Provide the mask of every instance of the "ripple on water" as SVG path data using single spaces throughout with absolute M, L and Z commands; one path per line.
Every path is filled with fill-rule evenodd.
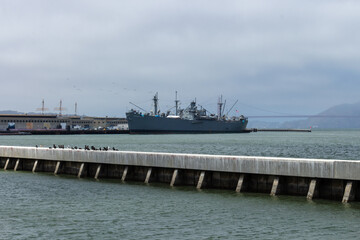
M 336 236 L 353 237 L 357 235 L 357 226 L 349 223 L 357 220 L 360 216 L 359 205 L 354 203 L 346 206 L 335 202 L 321 200 L 308 202 L 304 197 L 295 197 L 283 196 L 272 198 L 265 194 L 253 194 L 247 193 L 237 194 L 231 191 L 217 190 L 209 190 L 197 191 L 192 187 L 179 187 L 171 188 L 167 185 L 161 184 L 151 184 L 147 186 L 139 183 L 131 183 L 123 184 L 116 181 L 96 181 L 85 179 L 79 180 L 74 177 L 56 177 L 45 174 L 34 174 L 22 172 L 6 172 L 0 171 L 0 180 L 3 184 L 0 190 L 0 199 L 4 206 L 10 206 L 1 208 L 0 234 L 9 239 L 20 239 L 29 238 L 44 239 L 56 237 L 60 239 L 72 238 L 81 239 L 97 238 L 114 239 L 122 238 L 131 239 L 147 238 L 152 239 L 172 238 L 177 239 L 210 238 L 270 238 L 315 238 L 320 237 L 330 239 Z
M 70 176 L 23 172 L 0 171 L 0 201 L 3 205 L 0 209 L 0 236 L 4 239 L 100 239 L 195 239 L 237 239 L 241 238 L 262 239 L 356 239 L 359 233 L 357 223 L 360 216 L 360 203 L 341 204 L 337 202 L 321 200 L 308 201 L 303 197 L 282 196 L 271 198 L 267 194 L 235 193 L 231 191 L 213 190 L 196 191 L 193 187 L 178 187 L 172 188 L 163 184 L 121 183 L 117 180 L 96 181 L 89 179 L 80 179 Z M 50 143 L 81 146 L 86 144 L 98 146 L 114 146 L 122 150 L 174 152 L 240 155 L 252 155 L 315 158 L 359 159 L 360 139 L 360 131 L 314 131 L 310 133 L 274 133 L 195 135 L 151 135 L 141 136 L 119 135 L 97 136 L 1 136 L 0 145 L 45 145 Z

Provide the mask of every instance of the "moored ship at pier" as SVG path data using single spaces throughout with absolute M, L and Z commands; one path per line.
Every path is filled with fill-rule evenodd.
M 192 101 L 186 109 L 179 109 L 178 106 L 179 100 L 175 99 L 175 115 L 171 115 L 170 112 L 162 113 L 158 110 L 158 96 L 157 92 L 153 99 L 154 103 L 154 110 L 149 113 L 142 113 L 133 109 L 126 113 L 126 116 L 128 123 L 130 133 L 238 133 L 247 132 L 246 129 L 248 119 L 242 115 L 239 117 L 233 117 L 229 118 L 224 114 L 223 104 L 220 98 L 219 100 L 218 105 L 218 114 L 208 114 L 208 111 L 202 107 L 198 107 L 195 101 Z

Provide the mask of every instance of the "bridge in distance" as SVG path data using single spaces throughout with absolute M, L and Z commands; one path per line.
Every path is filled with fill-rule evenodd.
M 271 115 L 267 116 L 263 115 L 258 115 L 260 116 L 246 116 L 249 118 L 360 118 L 360 115 Z

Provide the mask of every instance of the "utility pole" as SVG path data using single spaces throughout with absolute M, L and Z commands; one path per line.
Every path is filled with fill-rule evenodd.
M 59 116 L 62 116 L 62 112 L 67 109 L 65 108 L 63 108 L 62 105 L 62 100 L 60 100 L 60 102 L 59 107 L 53 109 L 59 111 Z
M 42 101 L 42 107 L 40 108 L 35 109 L 38 111 L 41 111 L 42 113 L 42 115 L 44 115 L 45 111 L 49 109 L 47 108 L 45 108 L 45 103 L 43 98 Z

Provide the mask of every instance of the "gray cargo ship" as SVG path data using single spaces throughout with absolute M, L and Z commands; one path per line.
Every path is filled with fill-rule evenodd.
M 219 99 L 218 106 L 218 114 L 208 114 L 208 111 L 202 107 L 198 107 L 195 101 L 192 101 L 186 109 L 179 109 L 178 105 L 179 101 L 175 97 L 175 115 L 171 115 L 169 110 L 167 113 L 161 113 L 158 109 L 158 95 L 157 92 L 153 99 L 154 103 L 154 110 L 149 113 L 143 113 L 132 109 L 128 112 L 126 114 L 130 133 L 238 133 L 247 132 L 246 127 L 249 120 L 243 116 L 229 118 L 223 114 L 224 110 L 221 98 Z

